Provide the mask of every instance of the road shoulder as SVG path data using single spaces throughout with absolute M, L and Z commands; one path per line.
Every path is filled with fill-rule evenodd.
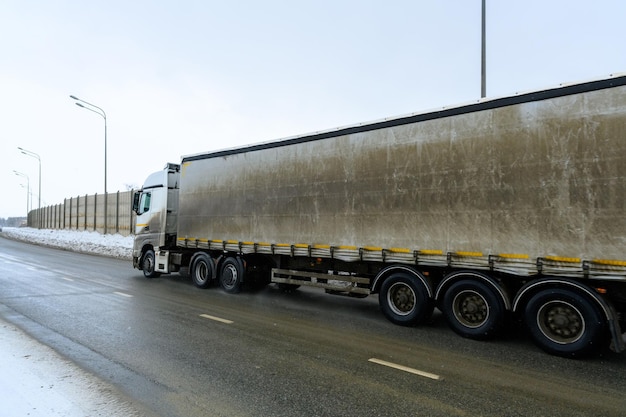
M 49 417 L 58 416 L 139 416 L 143 414 L 127 400 L 111 385 L 101 380 L 64 358 L 52 349 L 40 343 L 12 324 L 0 319 L 0 384 L 3 411 L 11 415 L 45 416 Z

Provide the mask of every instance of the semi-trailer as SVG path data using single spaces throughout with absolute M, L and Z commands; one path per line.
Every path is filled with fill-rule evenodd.
M 132 264 L 149 278 L 187 268 L 195 285 L 203 289 L 215 283 L 231 294 L 239 291 L 245 283 L 276 283 L 283 288 L 318 287 L 330 293 L 364 297 L 377 293 L 382 314 L 393 323 L 410 326 L 424 323 L 438 307 L 453 330 L 468 339 L 492 338 L 515 320 L 523 322 L 537 345 L 549 353 L 578 358 L 608 347 L 617 352 L 625 350 L 624 316 L 626 303 L 626 76 L 622 75 L 402 116 L 235 148 L 183 156 L 180 163 L 168 163 L 163 170 L 150 175 L 134 197 L 133 209 L 137 215 Z

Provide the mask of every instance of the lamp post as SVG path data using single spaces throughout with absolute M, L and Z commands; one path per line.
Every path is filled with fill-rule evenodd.
M 77 101 L 75 104 L 80 107 L 93 112 L 103 117 L 104 121 L 104 234 L 108 233 L 107 232 L 108 199 L 107 188 L 107 120 L 105 111 L 101 108 L 91 103 L 85 101 L 76 97 L 77 96 L 70 95 L 70 98 Z
M 30 194 L 30 190 L 29 179 L 28 175 L 25 174 L 14 170 L 15 175 L 19 176 L 24 177 L 27 179 L 27 202 L 27 217 L 30 210 L 29 198 Z
M 38 160 L 39 168 L 38 191 L 38 210 L 37 214 L 38 224 L 38 229 L 41 229 L 41 222 L 42 218 L 41 211 L 41 159 L 38 154 L 28 150 L 18 147 L 22 154 L 36 158 Z
M 482 0 L 481 26 L 481 98 L 486 97 L 486 0 Z

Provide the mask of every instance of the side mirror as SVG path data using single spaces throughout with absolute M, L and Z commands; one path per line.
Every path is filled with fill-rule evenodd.
M 133 202 L 132 209 L 135 213 L 139 215 L 139 208 L 141 196 L 141 192 L 140 191 L 133 193 Z

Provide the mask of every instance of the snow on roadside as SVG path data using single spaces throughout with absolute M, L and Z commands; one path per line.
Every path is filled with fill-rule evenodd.
M 61 230 L 45 229 L 3 227 L 0 235 L 13 239 L 41 245 L 84 253 L 93 254 L 131 260 L 132 256 L 133 237 L 129 236 L 125 237 L 119 234 L 110 234 L 104 235 L 97 232 L 89 231 Z

